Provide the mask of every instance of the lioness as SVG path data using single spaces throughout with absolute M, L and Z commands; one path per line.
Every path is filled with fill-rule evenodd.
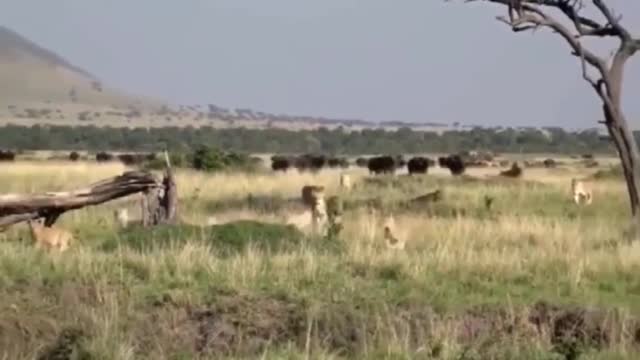
M 591 204 L 593 198 L 592 191 L 592 187 L 591 183 L 583 180 L 579 180 L 575 178 L 571 178 L 571 188 L 573 196 L 575 203 L 579 205 L 583 202 L 587 204 Z
M 384 237 L 387 248 L 392 249 L 396 249 L 401 250 L 405 248 L 405 239 L 402 237 L 398 237 L 394 219 L 391 215 L 385 218 L 383 226 L 384 226 Z
M 46 227 L 38 221 L 33 220 L 29 220 L 28 223 L 31 235 L 37 248 L 44 248 L 48 250 L 57 249 L 60 251 L 65 251 L 74 239 L 72 234 L 68 231 L 62 228 Z

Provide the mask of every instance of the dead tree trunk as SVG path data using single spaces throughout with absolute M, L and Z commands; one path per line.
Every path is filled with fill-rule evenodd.
M 166 168 L 161 187 L 150 189 L 144 192 L 143 213 L 143 226 L 152 226 L 162 224 L 175 224 L 177 219 L 177 186 L 174 177 L 168 154 L 166 151 L 163 156 L 165 156 Z
M 623 37 L 621 45 L 617 51 L 610 67 L 607 71 L 602 70 L 602 80 L 594 85 L 594 88 L 603 101 L 604 122 L 619 154 L 629 196 L 631 211 L 636 223 L 637 229 L 640 230 L 640 153 L 633 132 L 629 127 L 621 107 L 624 70 L 627 61 L 640 47 L 640 41 L 631 39 L 630 37 Z
M 640 235 L 640 156 L 636 141 L 624 115 L 621 104 L 625 64 L 640 48 L 640 39 L 636 38 L 620 23 L 621 17 L 614 14 L 604 0 L 590 0 L 606 22 L 602 23 L 581 14 L 585 0 L 572 1 L 564 0 L 520 0 L 520 11 L 515 18 L 509 13 L 509 19 L 498 16 L 498 20 L 508 24 L 515 33 L 544 27 L 549 28 L 562 37 L 573 50 L 573 54 L 581 59 L 583 77 L 595 91 L 602 102 L 605 120 L 603 121 L 619 154 L 629 196 L 631 213 L 637 231 Z M 619 39 L 620 44 L 609 67 L 606 57 L 597 55 L 582 45 L 581 39 L 590 37 Z M 556 11 L 565 17 L 570 26 L 565 25 L 550 14 L 547 9 Z M 489 2 L 505 5 L 510 9 L 514 0 L 483 0 Z M 597 81 L 591 76 L 589 70 L 596 71 Z

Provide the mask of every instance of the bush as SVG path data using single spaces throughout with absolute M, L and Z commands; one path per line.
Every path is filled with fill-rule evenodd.
M 188 157 L 185 153 L 177 152 L 172 152 L 168 154 L 172 168 L 183 168 L 188 167 Z M 144 163 L 143 168 L 151 170 L 160 170 L 165 168 L 165 163 L 164 156 L 160 156 L 152 159 L 149 159 Z
M 259 163 L 258 161 L 246 155 L 232 152 L 224 152 L 220 150 L 203 145 L 198 147 L 194 152 L 191 158 L 191 167 L 197 170 L 208 171 L 217 171 L 231 169 L 245 170 L 246 171 L 255 169 Z

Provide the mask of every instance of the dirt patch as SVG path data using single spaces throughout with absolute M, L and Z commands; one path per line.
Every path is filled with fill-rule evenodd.
M 557 353 L 568 359 L 574 359 L 587 350 L 596 350 L 640 345 L 640 322 L 616 310 L 590 309 L 578 306 L 557 305 L 541 302 L 526 308 L 510 308 L 498 305 L 473 307 L 459 312 L 439 313 L 426 304 L 410 303 L 389 304 L 365 296 L 310 304 L 285 296 L 240 293 L 217 288 L 209 295 L 208 300 L 193 306 L 188 298 L 165 296 L 137 306 L 121 307 L 118 320 L 122 337 L 139 358 L 196 357 L 222 357 L 227 355 L 254 358 L 268 349 L 291 348 L 301 352 L 308 348 L 312 353 L 325 352 L 350 358 L 362 356 L 375 349 L 401 348 L 411 354 L 425 353 L 435 357 L 449 344 L 455 343 L 478 358 L 489 358 L 506 347 L 529 348 L 534 347 Z M 46 287 L 31 287 L 5 293 L 0 309 L 0 355 L 12 358 L 69 359 L 87 358 L 89 345 L 102 342 L 101 336 L 111 336 L 91 314 L 109 311 L 108 305 L 112 300 L 125 305 L 129 299 L 126 291 L 80 284 L 63 284 L 54 291 Z
M 143 318 L 137 320 L 136 338 L 142 351 L 147 354 L 156 352 L 168 354 L 177 353 L 197 354 L 204 357 L 211 356 L 233 355 L 248 356 L 259 354 L 268 347 L 275 347 L 289 343 L 298 344 L 305 330 L 306 312 L 302 304 L 283 297 L 246 295 L 234 293 L 215 294 L 213 301 L 207 305 L 194 307 L 187 305 L 174 304 L 170 301 L 156 304 Z
M 617 343 L 630 342 L 638 344 L 639 339 L 637 335 L 640 331 L 640 323 L 635 319 L 629 318 L 614 310 L 607 311 L 573 306 L 562 307 L 544 302 L 539 302 L 532 307 L 528 320 L 536 326 L 539 334 L 547 334 L 555 351 L 564 355 L 568 359 L 576 359 L 585 349 L 603 349 Z
M 82 330 L 75 328 L 66 328 L 61 331 L 55 341 L 50 345 L 45 347 L 37 358 L 39 360 L 51 360 L 92 359 L 91 354 L 84 349 L 82 341 L 86 336 Z
M 102 304 L 99 300 L 104 294 L 117 290 L 111 288 L 99 289 L 94 286 L 70 282 L 56 285 L 38 286 L 19 285 L 3 291 L 0 306 L 0 357 L 5 356 L 11 358 L 66 359 L 80 359 L 79 355 L 85 353 L 83 349 L 83 341 L 89 338 L 89 332 L 94 324 L 91 317 L 89 309 L 94 309 Z
M 631 343 L 639 345 L 640 324 L 636 319 L 626 316 L 615 310 L 592 309 L 579 306 L 555 305 L 542 301 L 526 309 L 515 312 L 505 308 L 489 307 L 477 307 L 469 310 L 460 315 L 455 320 L 458 343 L 479 346 L 485 346 L 489 343 L 497 344 L 502 341 L 515 342 L 525 340 L 549 345 L 549 350 L 562 355 L 567 359 L 576 359 L 584 352 L 588 350 L 602 350 L 623 343 Z
M 223 353 L 248 354 L 256 354 L 262 351 L 269 345 L 281 345 L 289 342 L 298 343 L 301 336 L 304 332 L 306 319 L 304 308 L 299 304 L 286 299 L 265 297 L 225 296 L 218 299 L 215 304 L 208 308 L 193 311 L 191 315 L 192 320 L 197 329 L 197 336 L 195 340 L 195 349 L 197 353 L 210 355 Z
M 278 348 L 289 346 L 299 349 L 323 350 L 344 356 L 355 356 L 376 345 L 384 346 L 393 338 L 411 351 L 427 351 L 435 356 L 442 348 L 442 342 L 453 341 L 480 354 L 486 354 L 505 345 L 520 344 L 524 347 L 540 345 L 571 360 L 587 350 L 601 350 L 617 344 L 640 342 L 640 326 L 636 320 L 627 318 L 614 311 L 592 310 L 580 307 L 556 306 L 541 302 L 527 309 L 511 310 L 500 307 L 485 306 L 475 307 L 457 314 L 438 315 L 432 308 L 423 305 L 369 306 L 346 303 L 316 304 L 312 310 L 303 304 L 283 297 L 226 294 L 217 297 L 210 305 L 195 309 L 175 308 L 168 323 L 162 317 L 154 317 L 153 325 L 174 323 L 171 332 L 160 336 L 172 340 L 183 351 L 206 356 L 220 355 L 257 356 L 268 348 Z

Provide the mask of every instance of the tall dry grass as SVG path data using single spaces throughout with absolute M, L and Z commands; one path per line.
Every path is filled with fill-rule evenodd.
M 368 183 L 365 170 L 349 169 L 357 186 L 348 194 L 339 188 L 339 170 L 327 170 L 317 174 L 227 173 L 214 175 L 182 170 L 177 173 L 181 209 L 188 218 L 197 219 L 213 216 L 228 220 L 248 219 L 278 222 L 279 217 L 247 208 L 215 207 L 209 205 L 245 197 L 249 194 L 285 198 L 299 196 L 301 186 L 309 184 L 326 185 L 328 195 L 338 194 L 346 200 L 376 197 L 400 201 L 437 189 L 444 189 L 444 208 L 434 212 L 396 210 L 396 226 L 408 242 L 405 251 L 387 251 L 382 236 L 382 213 L 362 208 L 348 210 L 344 217 L 345 227 L 339 238 L 344 250 L 337 252 L 321 252 L 323 239 L 309 238 L 293 251 L 267 252 L 251 246 L 233 256 L 219 256 L 214 244 L 197 235 L 183 243 L 149 251 L 139 251 L 119 243 L 115 252 L 106 252 L 101 247 L 107 238 L 120 239 L 112 219 L 115 206 L 136 206 L 134 201 L 79 210 L 63 216 L 60 224 L 79 233 L 81 243 L 63 255 L 47 255 L 35 251 L 26 240 L 21 225 L 7 232 L 0 248 L 0 282 L 9 298 L 18 299 L 12 289 L 23 283 L 40 291 L 50 285 L 62 292 L 66 283 L 91 285 L 95 301 L 76 305 L 84 311 L 96 313 L 93 320 L 85 320 L 94 333 L 88 347 L 108 358 L 136 358 L 137 335 L 129 330 L 139 324 L 130 317 L 138 308 L 147 308 L 149 299 L 169 297 L 174 304 L 207 304 L 209 289 L 215 286 L 253 294 L 275 293 L 303 299 L 322 308 L 335 301 L 362 302 L 372 307 L 371 318 L 382 315 L 372 309 L 392 307 L 405 303 L 425 303 L 451 313 L 476 304 L 497 304 L 515 308 L 529 305 L 540 299 L 622 309 L 636 315 L 639 310 L 637 273 L 640 268 L 640 245 L 624 240 L 627 211 L 624 183 L 615 179 L 595 182 L 594 207 L 577 207 L 569 194 L 571 176 L 589 176 L 594 170 L 572 167 L 564 169 L 527 169 L 523 179 L 505 181 L 491 178 L 498 169 L 470 169 L 469 174 L 479 180 L 454 179 L 441 169 L 430 170 L 429 176 L 385 178 L 379 183 Z M 125 170 L 121 165 L 34 163 L 2 165 L 8 169 L 0 174 L 0 183 L 7 192 L 40 192 L 68 189 L 118 174 Z M 452 356 L 461 348 L 457 339 L 444 327 L 441 339 Z M 412 353 L 402 341 L 388 338 L 385 346 L 406 354 Z M 495 198 L 493 210 L 484 209 L 484 196 Z M 160 341 L 151 347 L 155 356 L 162 354 Z M 618 345 L 612 351 L 630 354 L 626 346 Z M 301 350 L 295 347 L 284 352 L 298 354 Z M 450 213 L 449 208 L 466 212 Z

